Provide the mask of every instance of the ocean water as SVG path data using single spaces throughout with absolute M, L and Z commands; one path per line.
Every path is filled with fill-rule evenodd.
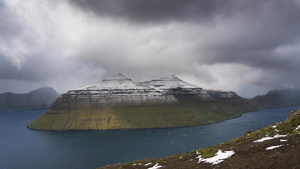
M 151 158 L 162 157 L 179 153 L 183 153 L 208 146 L 215 145 L 220 143 L 242 135 L 249 130 L 254 131 L 272 124 L 286 119 L 289 112 L 300 107 L 286 107 L 284 108 L 275 108 L 247 113 L 238 118 L 229 120 L 223 122 L 193 127 L 158 129 L 128 130 L 94 131 L 71 131 L 59 132 L 39 131 L 29 130 L 26 126 L 35 119 L 43 114 L 46 110 L 34 110 L 0 114 L 0 169 L 17 169 L 19 168 L 28 169 L 91 169 L 109 164 L 129 161 L 146 158 Z

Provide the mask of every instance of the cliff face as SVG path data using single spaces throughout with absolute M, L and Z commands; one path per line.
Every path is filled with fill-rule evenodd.
M 159 79 L 143 82 L 135 82 L 121 74 L 118 74 L 89 86 L 74 90 L 71 90 L 59 97 L 45 114 L 28 126 L 30 129 L 51 130 L 87 130 L 110 129 L 145 128 L 156 128 L 173 127 L 190 126 L 211 123 L 237 117 L 245 112 L 257 110 L 263 107 L 252 100 L 240 98 L 236 93 L 230 91 L 206 90 L 194 85 L 185 82 L 173 75 Z
M 203 89 L 185 82 L 173 75 L 159 79 L 141 83 L 135 82 L 121 74 L 119 74 L 103 80 L 95 84 L 78 89 L 69 91 L 58 98 L 50 109 L 56 110 L 67 109 L 72 109 L 83 108 L 75 105 L 102 108 L 100 107 L 110 106 L 117 107 L 127 105 L 133 106 L 152 105 L 167 105 L 165 104 L 175 105 L 180 103 L 177 97 L 185 95 L 204 101 L 212 101 L 218 99 L 237 98 L 238 96 L 232 92 L 221 91 L 203 90 Z
M 170 104 L 178 102 L 175 97 L 167 94 L 163 91 L 157 90 L 153 88 L 134 82 L 130 79 L 121 74 L 119 74 L 103 80 L 95 84 L 79 89 L 70 91 L 64 94 L 57 99 L 51 108 L 55 110 L 66 109 L 77 109 L 76 105 L 84 106 L 101 108 L 107 106 L 141 105 L 160 104 Z

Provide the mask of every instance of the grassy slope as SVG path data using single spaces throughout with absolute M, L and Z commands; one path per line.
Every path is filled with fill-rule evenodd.
M 254 132 L 249 132 L 242 136 L 220 144 L 216 146 L 212 146 L 183 154 L 178 154 L 177 155 L 154 159 L 145 159 L 101 167 L 98 169 L 117 169 L 148 168 L 158 164 L 166 169 L 187 168 L 295 168 L 300 167 L 300 163 L 298 159 L 299 152 L 300 128 L 296 129 L 300 124 L 300 115 L 297 116 L 279 123 L 274 124 Z M 202 158 L 209 158 L 214 156 L 219 149 L 223 151 L 234 150 L 235 155 L 226 160 L 219 165 L 212 165 L 204 162 L 198 163 L 198 157 L 200 154 Z M 254 141 L 267 136 L 271 137 L 278 134 L 283 135 L 287 135 L 286 137 L 274 139 L 255 144 Z M 283 147 L 270 151 L 265 148 L 274 145 L 283 145 Z M 287 140 L 282 143 L 281 139 Z M 150 165 L 146 166 L 145 165 L 150 163 Z
M 224 120 L 240 116 L 242 113 L 259 109 L 259 107 L 254 104 L 249 100 L 239 98 L 233 99 L 227 99 L 210 102 L 205 102 L 193 99 L 179 98 L 181 104 L 177 105 L 151 105 L 135 106 L 113 107 L 104 107 L 100 108 L 84 105 L 85 106 L 77 105 L 72 105 L 75 107 L 86 107 L 83 109 L 61 110 L 54 110 L 50 109 L 43 115 L 28 126 L 30 129 L 49 130 L 88 130 L 111 129 L 119 129 L 130 128 L 134 129 L 141 128 L 155 128 L 176 127 L 200 125 Z

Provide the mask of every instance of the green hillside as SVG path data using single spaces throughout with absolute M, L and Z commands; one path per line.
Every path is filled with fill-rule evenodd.
M 133 106 L 129 105 L 117 106 L 104 106 L 100 108 L 96 106 L 84 105 L 72 105 L 76 109 L 64 110 L 59 110 L 49 109 L 46 113 L 27 126 L 31 129 L 48 130 L 92 130 L 115 129 L 130 129 L 153 128 L 179 127 L 199 125 L 221 121 L 237 117 L 246 112 L 258 110 L 260 108 L 249 100 L 240 98 L 235 98 L 233 99 L 223 99 L 216 101 L 209 101 L 205 102 L 194 99 L 181 99 L 180 104 L 170 105 L 147 105 Z

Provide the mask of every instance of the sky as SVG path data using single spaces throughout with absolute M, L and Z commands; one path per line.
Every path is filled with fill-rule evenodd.
M 276 87 L 292 86 L 298 87 L 300 83 L 300 0 L 169 0 L 53 0 L 49 1 L 31 0 L 0 0 L 0 93 L 8 92 L 25 93 L 40 87 L 49 86 L 62 93 L 91 84 L 113 75 L 121 73 L 135 81 L 143 81 L 160 78 L 173 74 L 185 81 L 207 89 L 218 89 L 234 91 L 240 96 L 248 98 L 265 94 L 270 90 Z

